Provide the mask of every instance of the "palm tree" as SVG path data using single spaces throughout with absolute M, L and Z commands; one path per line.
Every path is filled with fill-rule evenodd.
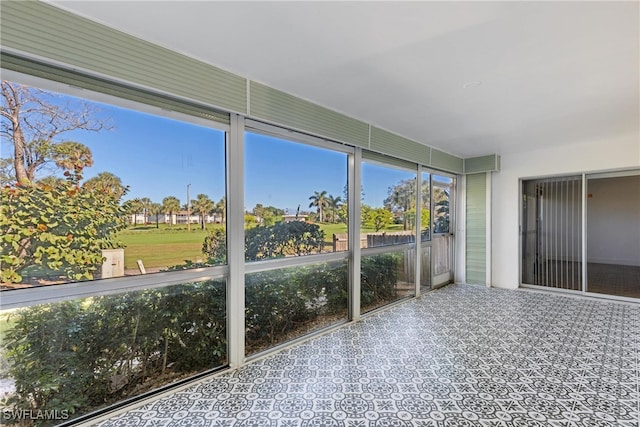
M 151 214 L 155 216 L 156 228 L 159 228 L 159 215 L 164 212 L 163 211 L 163 207 L 161 204 L 157 203 L 151 203 L 148 208 L 148 209 Z
M 130 215 L 132 219 L 131 223 L 135 225 L 136 223 L 136 218 L 137 214 L 141 212 L 143 208 L 142 204 L 139 198 L 128 200 L 122 205 L 126 213 Z
M 226 196 L 223 196 L 220 200 L 216 205 L 216 210 L 217 208 L 218 213 L 220 213 L 222 217 L 222 219 L 221 223 L 225 225 L 226 207 Z
M 81 169 L 85 167 L 89 167 L 93 165 L 92 153 L 88 147 L 81 143 L 70 141 L 65 141 L 54 146 L 51 157 L 55 164 L 59 167 L 65 170 L 69 170 Z
M 92 189 L 100 191 L 103 193 L 116 199 L 120 199 L 127 191 L 127 187 L 123 186 L 121 179 L 115 175 L 109 172 L 101 172 L 96 176 L 84 182 L 83 187 L 87 189 Z
M 313 195 L 308 198 L 312 201 L 311 202 L 308 207 L 317 207 L 319 222 L 323 222 L 323 212 L 324 208 L 328 207 L 329 203 L 327 196 L 327 191 L 317 192 L 316 190 Z
M 329 195 L 328 198 L 328 203 L 332 213 L 332 222 L 335 223 L 336 221 L 336 213 L 342 204 L 342 197 L 340 196 L 334 197 L 333 195 Z
M 178 212 L 180 209 L 180 203 L 178 198 L 174 196 L 167 196 L 162 201 L 162 206 L 164 213 L 168 213 L 170 218 L 169 223 L 170 226 L 173 225 L 173 214 Z
M 192 201 L 192 206 L 195 212 L 199 213 L 201 220 L 201 229 L 205 229 L 205 223 L 206 215 L 213 211 L 215 204 L 207 195 L 203 194 L 198 194 L 197 199 Z
M 153 203 L 150 199 L 145 197 L 140 199 L 141 208 L 143 212 L 144 223 L 146 224 L 148 220 L 149 208 L 150 208 L 152 203 Z

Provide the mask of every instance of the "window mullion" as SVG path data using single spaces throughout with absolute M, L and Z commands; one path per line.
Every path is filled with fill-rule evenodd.
M 350 296 L 349 300 L 350 306 L 350 319 L 356 321 L 360 319 L 361 291 L 361 254 L 360 241 L 361 219 L 361 197 L 362 175 L 362 149 L 356 148 L 354 154 L 349 156 L 348 205 L 348 223 L 350 259 Z
M 245 320 L 244 315 L 245 307 L 244 266 L 244 118 L 232 113 L 231 118 L 231 128 L 227 138 L 226 156 L 227 164 L 227 251 L 229 270 L 227 306 L 227 329 L 229 364 L 232 368 L 240 366 L 245 362 Z

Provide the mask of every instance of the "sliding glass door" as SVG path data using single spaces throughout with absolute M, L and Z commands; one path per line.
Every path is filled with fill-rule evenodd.
M 587 262 L 586 291 L 591 292 L 625 297 L 640 298 L 640 172 L 633 174 L 604 174 L 587 176 L 587 195 L 586 206 L 587 210 L 586 253 Z
M 521 284 L 532 285 L 574 291 L 579 291 L 623 297 L 640 298 L 640 170 L 622 172 L 569 176 L 527 180 L 522 182 L 521 255 Z

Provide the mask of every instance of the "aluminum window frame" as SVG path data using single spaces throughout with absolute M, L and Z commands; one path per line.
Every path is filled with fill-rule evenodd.
M 163 287 L 204 280 L 226 278 L 228 283 L 229 269 L 228 265 L 211 267 L 111 278 L 62 283 L 57 285 L 35 287 L 2 291 L 0 309 L 7 310 L 47 303 L 97 296 L 117 294 L 130 291 Z M 144 113 L 224 132 L 225 146 L 225 170 L 230 170 L 228 149 L 231 126 L 211 120 L 197 117 L 102 93 L 80 88 L 14 71 L 2 69 L 3 78 L 22 85 L 26 85 L 91 102 L 95 102 Z M 229 192 L 229 182 L 227 177 L 225 184 L 225 194 Z

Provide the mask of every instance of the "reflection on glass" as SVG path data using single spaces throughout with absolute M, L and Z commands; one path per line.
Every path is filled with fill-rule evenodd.
M 422 185 L 421 194 L 421 220 L 420 224 L 421 236 L 421 241 L 428 241 L 431 239 L 430 230 L 430 219 L 431 217 L 430 212 L 431 208 L 430 173 L 423 172 L 421 176 Z
M 402 298 L 415 295 L 415 248 L 406 250 L 368 256 L 363 256 L 361 262 L 361 312 L 366 312 Z
M 220 279 L 160 288 L 39 305 L 8 311 L 0 312 L 0 332 L 2 336 L 0 359 L 5 377 L 1 380 L 3 397 L 7 397 L 7 409 L 16 411 L 51 411 L 59 422 L 71 417 L 76 417 L 148 391 L 226 364 L 226 280 Z
M 253 354 L 348 318 L 348 270 L 346 261 L 335 261 L 247 274 L 245 278 L 246 318 L 246 354 Z
M 416 173 L 401 169 L 378 165 L 373 163 L 362 162 L 362 171 L 363 199 L 361 210 L 361 244 L 362 248 L 399 244 L 415 242 Z
M 448 177 L 433 175 L 433 205 L 434 209 L 433 216 L 433 225 L 435 234 L 442 234 L 450 232 L 450 210 L 451 192 L 453 185 L 453 179 Z
M 2 289 L 9 289 L 155 272 L 171 268 L 188 268 L 198 264 L 218 264 L 223 258 L 211 259 L 201 251 L 207 234 L 225 228 L 225 132 L 202 126 L 30 87 L 11 82 L 2 82 L 13 90 L 2 91 L 0 98 L 4 111 L 20 123 L 19 127 L 9 125 L 0 143 L 0 152 L 7 153 L 0 169 L 0 205 L 7 208 L 7 220 L 0 222 L 0 235 L 4 236 L 2 247 Z
M 348 238 L 347 223 L 347 154 L 255 133 L 246 133 L 245 220 L 246 260 L 251 261 L 281 257 L 306 255 L 325 252 L 346 251 Z
M 427 290 L 431 289 L 431 246 L 422 246 L 421 251 L 421 258 L 420 285 L 423 290 Z

